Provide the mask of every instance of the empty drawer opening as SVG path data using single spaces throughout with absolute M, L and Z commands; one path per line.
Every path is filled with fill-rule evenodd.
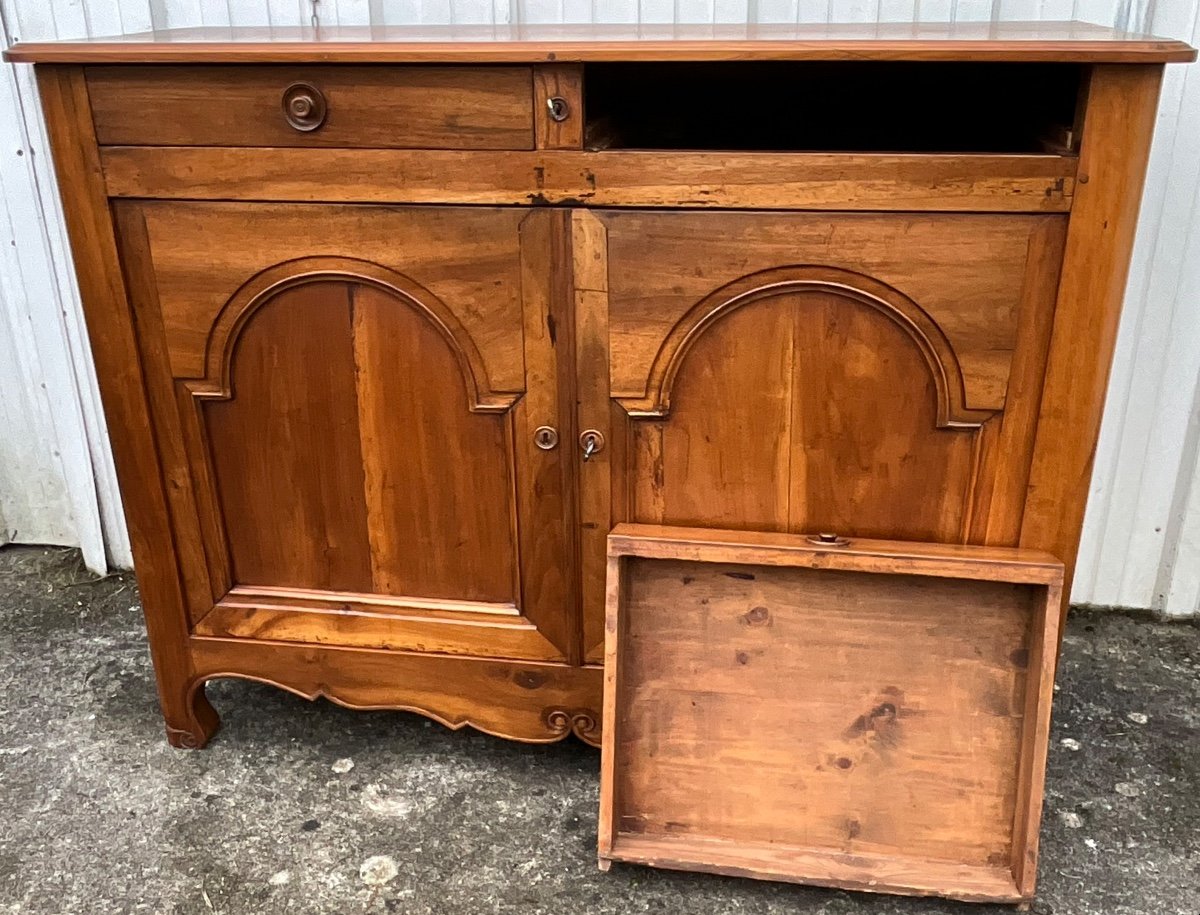
M 621 63 L 588 65 L 585 70 L 586 144 L 591 149 L 611 149 L 919 153 L 1070 153 L 1082 70 L 1074 64 L 1054 64 L 854 62 L 750 63 Z

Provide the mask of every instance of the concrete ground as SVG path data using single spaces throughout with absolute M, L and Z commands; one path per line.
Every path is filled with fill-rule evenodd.
M 783 913 L 806 915 L 993 913 L 1012 909 L 849 893 L 616 865 L 604 875 L 595 866 L 598 753 L 574 741 L 540 748 L 510 743 L 469 731 L 451 732 L 408 713 L 356 713 L 245 682 L 217 682 L 209 692 L 225 724 L 207 751 L 172 751 L 163 738 L 134 580 L 123 575 L 92 582 L 72 550 L 0 548 L 0 913 L 243 915 L 254 913 Z M 1033 911 L 1061 915 L 1196 915 L 1200 910 L 1200 626 L 1162 624 L 1115 614 L 1077 612 L 1072 618 L 1064 652 L 1050 758 L 1039 899 Z

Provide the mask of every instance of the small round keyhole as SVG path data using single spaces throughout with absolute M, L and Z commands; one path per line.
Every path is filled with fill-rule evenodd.
M 603 434 L 597 430 L 590 429 L 585 431 L 580 435 L 579 442 L 582 453 L 582 458 L 585 462 L 590 461 L 593 455 L 603 450 L 605 442 Z
M 557 430 L 549 426 L 541 426 L 536 429 L 534 435 L 534 441 L 538 448 L 545 450 L 552 450 L 557 446 L 559 439 Z
M 570 109 L 568 102 L 565 98 L 558 96 L 547 98 L 547 105 L 551 119 L 556 122 L 563 122 L 569 117 Z

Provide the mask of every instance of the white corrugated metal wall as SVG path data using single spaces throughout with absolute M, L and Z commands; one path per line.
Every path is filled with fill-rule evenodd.
M 1081 603 L 1151 608 L 1175 615 L 1200 614 L 1200 92 L 1200 68 L 1169 66 L 1100 446 L 1073 599 Z M 29 67 L 4 66 L 0 99 L 0 391 L 0 540 L 79 544 L 90 568 L 129 564 L 129 552 L 57 201 Z M 563 22 L 803 22 L 1084 20 L 1200 42 L 1200 0 L 665 0 L 163 0 L 0 0 L 5 41 L 99 36 L 195 25 L 306 26 L 315 12 L 324 24 Z
M 1200 365 L 1200 69 L 1196 65 L 1167 68 L 1136 246 L 1094 475 L 1073 600 L 1104 605 L 1150 607 L 1174 615 L 1200 614 L 1200 469 L 1197 448 Z M 1200 40 L 1200 4 L 1195 0 L 1159 0 L 1143 12 L 1146 30 L 1196 43 Z

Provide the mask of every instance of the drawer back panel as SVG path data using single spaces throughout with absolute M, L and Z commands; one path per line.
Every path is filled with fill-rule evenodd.
M 529 149 L 533 147 L 532 75 L 529 67 L 347 66 L 112 66 L 87 68 L 87 80 L 98 141 L 103 145 L 343 147 L 484 149 Z M 314 95 L 324 110 L 318 127 L 301 130 L 291 124 L 284 110 L 285 93 L 296 86 Z

